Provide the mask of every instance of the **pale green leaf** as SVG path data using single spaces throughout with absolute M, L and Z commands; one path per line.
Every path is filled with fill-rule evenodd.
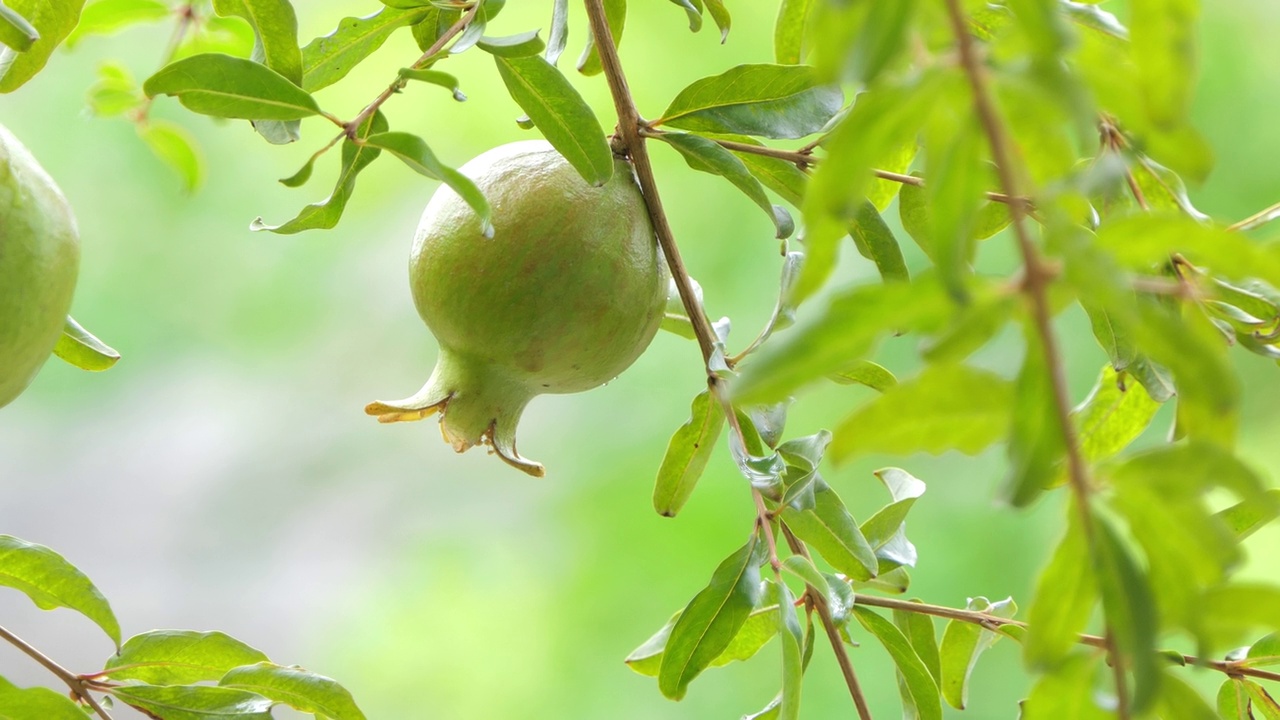
M 48 0 L 4 0 L 11 15 L 22 16 L 39 37 L 25 51 L 19 52 L 10 47 L 0 48 L 0 93 L 9 93 L 26 83 L 43 68 L 54 51 L 74 29 L 78 22 L 85 0 L 59 0 L 55 3 Z M 29 31 L 24 29 L 23 33 L 29 35 Z
M 144 142 L 158 158 L 178 174 L 184 190 L 189 193 L 194 192 L 201 184 L 204 172 L 202 158 L 195 138 L 185 127 L 168 121 L 156 119 L 139 126 L 138 133 Z
M 265 662 L 232 669 L 219 682 L 219 686 L 238 689 L 256 693 L 276 702 L 285 704 L 301 712 L 314 714 L 333 720 L 365 720 L 365 716 L 357 706 L 349 691 L 332 679 L 297 667 L 286 667 Z
M 230 688 L 196 685 L 164 686 L 144 685 L 126 685 L 112 689 L 112 693 L 119 701 L 141 710 L 149 716 L 171 720 L 272 720 L 271 708 L 273 704 L 272 700 L 251 692 Z
M 302 49 L 302 72 L 301 85 L 306 91 L 313 92 L 337 82 L 347 75 L 354 67 L 382 46 L 392 33 L 402 27 L 420 22 L 426 17 L 428 10 L 424 8 L 410 9 L 399 9 L 387 7 L 367 17 L 346 17 L 339 21 L 337 27 L 329 34 L 315 38 Z
M 133 680 L 152 685 L 184 685 L 207 681 L 216 681 L 233 668 L 268 660 L 265 654 L 221 632 L 200 632 L 184 630 L 156 630 L 131 637 L 124 644 L 119 652 L 108 659 L 101 674 L 109 679 L 118 681 Z
M 120 358 L 119 353 L 83 328 L 71 316 L 67 316 L 62 334 L 54 348 L 54 355 L 76 367 L 90 371 L 103 371 L 112 367 Z
M 6 535 L 0 535 L 0 586 L 10 587 L 25 593 L 40 609 L 47 610 L 63 607 L 80 613 L 94 622 L 119 646 L 121 639 L 119 624 L 106 598 L 82 572 L 50 548 Z
M 710 458 L 723 428 L 725 416 L 720 404 L 711 400 L 708 391 L 703 391 L 694 398 L 691 408 L 691 418 L 675 432 L 670 441 L 658 472 L 653 499 L 655 510 L 663 516 L 674 517 L 690 497 Z

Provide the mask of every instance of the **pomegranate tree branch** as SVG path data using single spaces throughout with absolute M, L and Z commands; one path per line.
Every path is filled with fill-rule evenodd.
M 1074 424 L 1071 419 L 1071 404 L 1065 372 L 1052 322 L 1052 309 L 1047 289 L 1055 273 L 1041 256 L 1026 226 L 1026 208 L 1020 202 L 1010 205 L 1013 230 L 1024 262 L 1024 291 L 1031 305 L 1032 314 L 1050 376 L 1055 414 L 1063 437 L 1069 479 L 1090 556 L 1097 559 L 1098 552 L 1089 505 L 1090 482 Z M 995 107 L 982 64 L 967 26 L 959 0 L 945 0 L 952 29 L 957 41 L 960 60 L 973 92 L 975 109 L 990 146 L 1002 191 L 1010 196 L 1021 197 L 1018 176 L 1014 171 L 1014 159 L 1007 133 Z M 1111 653 L 1117 690 L 1119 720 L 1129 720 L 1130 712 L 1125 686 L 1125 668 L 1120 654 Z M 1105 640 L 1111 645 L 1109 628 Z
M 73 696 L 83 701 L 91 707 L 102 720 L 112 720 L 110 715 L 92 696 L 87 689 L 83 680 L 70 672 L 29 644 L 3 627 L 0 627 L 0 638 L 8 642 L 46 668 L 66 684 L 70 689 Z
M 476 0 L 462 16 L 451 26 L 411 65 L 410 69 L 421 69 L 427 66 L 435 55 L 441 52 L 450 41 L 468 27 L 479 10 L 482 3 Z M 404 88 L 406 81 L 402 76 L 399 76 L 371 102 L 350 122 L 344 123 L 338 122 L 347 137 L 354 141 L 358 139 L 359 128 L 393 95 Z

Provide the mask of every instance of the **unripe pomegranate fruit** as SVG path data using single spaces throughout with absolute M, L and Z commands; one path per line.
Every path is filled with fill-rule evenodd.
M 80 250 L 77 226 L 70 206 L 58 187 L 23 145 L 4 127 L 0 126 L 0 408 L 9 403 L 25 390 L 49 357 L 61 334 L 72 300 L 78 273 Z
M 542 476 L 544 467 L 517 454 L 515 428 L 525 406 L 536 394 L 581 392 L 602 385 L 630 366 L 652 340 L 663 317 L 669 276 L 657 246 L 642 196 L 628 164 L 618 159 L 610 182 L 593 188 L 545 141 L 524 141 L 501 146 L 476 157 L 460 169 L 480 187 L 492 206 L 493 236 L 485 237 L 480 219 L 457 193 L 443 185 L 428 202 L 416 234 L 410 262 L 411 287 L 417 309 L 440 345 L 439 359 L 427 384 L 416 395 L 400 401 L 371 403 L 365 410 L 383 422 L 419 420 L 439 411 L 443 437 L 459 452 L 486 442 L 504 461 L 532 475 Z

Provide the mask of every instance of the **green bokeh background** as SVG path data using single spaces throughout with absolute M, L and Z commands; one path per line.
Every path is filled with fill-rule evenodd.
M 0 413 L 0 531 L 55 547 L 88 573 L 110 599 L 128 635 L 160 626 L 224 630 L 261 648 L 279 663 L 298 663 L 343 681 L 373 720 L 389 718 L 733 718 L 764 705 L 777 691 L 779 651 L 772 643 L 751 662 L 707 672 L 678 705 L 661 698 L 654 681 L 627 670 L 621 660 L 701 588 L 717 562 L 742 543 L 753 522 L 749 493 L 722 445 L 687 508 L 673 521 L 651 510 L 652 478 L 668 440 L 702 382 L 696 345 L 664 333 L 624 376 L 589 394 L 536 399 L 520 427 L 520 450 L 547 465 L 548 478 L 532 480 L 477 450 L 457 456 L 441 442 L 433 422 L 382 427 L 360 412 L 366 401 L 411 394 L 429 374 L 437 349 L 413 310 L 405 276 L 412 229 L 435 185 L 388 159 L 365 171 L 339 228 L 287 237 L 248 232 L 253 217 L 280 222 L 329 192 L 337 159 L 329 156 L 301 191 L 279 186 L 332 131 L 322 120 L 305 121 L 303 142 L 284 148 L 265 145 L 243 122 L 217 123 L 161 98 L 153 112 L 191 128 L 203 148 L 208 180 L 194 197 L 142 146 L 129 122 L 88 118 L 82 97 L 102 59 L 121 58 L 141 79 L 154 69 L 170 29 L 156 25 L 85 41 L 14 95 L 0 97 L 0 121 L 23 139 L 65 190 L 79 216 L 85 250 L 74 315 L 126 356 L 112 372 L 95 376 L 52 361 L 25 395 Z M 978 456 L 869 458 L 825 470 L 827 477 L 861 518 L 886 499 L 871 470 L 892 463 L 930 483 L 907 525 L 921 557 L 911 594 L 939 604 L 963 605 L 967 596 L 1028 598 L 1036 570 L 1059 530 L 1063 497 L 1052 494 L 1027 513 L 1002 508 L 994 498 L 1005 470 L 1000 450 Z M 1270 0 L 1204 3 L 1202 75 L 1193 117 L 1218 154 L 1217 170 L 1192 198 L 1204 211 L 1232 221 L 1280 199 L 1280 6 Z M 725 181 L 690 171 L 668 148 L 654 147 L 656 170 L 675 232 L 713 316 L 732 316 L 734 348 L 748 341 L 772 309 L 780 262 L 766 217 Z M 680 87 L 738 63 L 770 61 L 774 2 L 741 1 L 728 43 L 720 46 L 713 27 L 691 35 L 677 6 L 633 2 L 621 55 L 642 113 L 655 117 Z M 385 106 L 393 127 L 425 135 L 445 162 L 456 165 L 497 144 L 527 137 L 487 55 L 476 52 L 446 62 L 471 99 L 459 105 L 437 88 L 417 85 Z M 0 594 L 0 621 L 77 671 L 94 670 L 113 649 L 88 622 L 66 611 L 40 613 L 15 592 Z M 1237 352 L 1246 385 L 1242 453 L 1261 468 L 1280 466 L 1280 371 L 1271 363 Z M 974 671 L 969 719 L 1011 718 L 1028 685 L 1016 648 L 1005 640 Z M 350 117 L 418 52 L 405 31 L 342 82 L 318 95 L 325 109 Z M 829 649 L 820 644 L 805 684 L 804 717 L 850 717 L 853 711 Z M 870 391 L 834 386 L 806 393 L 791 411 L 790 436 L 832 427 Z M 1079 312 L 1060 318 L 1075 399 L 1083 398 L 1104 360 Z M 897 716 L 897 692 L 886 654 L 867 643 L 852 654 L 877 718 Z M 379 2 L 298 2 L 303 38 L 328 33 L 341 15 L 373 13 Z M 1280 533 L 1273 528 L 1250 539 L 1248 577 L 1280 577 Z M 547 24 L 550 2 L 511 1 L 491 32 L 505 34 Z M 977 355 L 974 361 L 1012 375 L 1021 357 L 1020 342 L 1009 333 Z M 48 683 L 40 668 L 4 647 L 0 673 L 22 684 Z M 847 247 L 834 287 L 872 280 L 873 270 Z M 914 339 L 898 339 L 883 348 L 883 362 L 902 373 L 914 367 Z M 612 113 L 603 79 L 573 77 L 603 119 Z M 1003 234 L 983 246 L 991 267 L 1010 267 L 1010 242 Z M 560 64 L 570 69 L 584 38 L 584 21 L 575 3 L 569 50 Z M 1167 412 L 1144 442 L 1157 442 L 1168 426 Z

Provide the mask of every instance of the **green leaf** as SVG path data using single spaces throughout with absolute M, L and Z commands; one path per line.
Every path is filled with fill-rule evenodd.
M 1196 77 L 1196 37 L 1200 3 L 1196 0 L 1135 0 L 1131 3 L 1129 21 L 1133 59 L 1137 66 L 1141 92 L 1147 113 L 1154 124 L 1167 126 L 1181 124 L 1188 112 Z
M 909 280 L 909 274 L 897 240 L 872 202 L 866 201 L 859 205 L 853 216 L 850 226 L 850 234 L 859 253 L 864 257 L 874 262 L 884 281 Z
M 330 678 L 295 667 L 285 667 L 266 662 L 255 664 L 230 670 L 219 682 L 219 686 L 254 692 L 276 702 L 285 704 L 301 712 L 314 714 L 334 720 L 365 720 L 365 716 L 356 705 L 349 691 Z
M 1087 545 L 1074 512 L 1070 517 L 1066 532 L 1038 579 L 1029 612 L 1029 631 L 1023 644 L 1026 661 L 1032 667 L 1042 668 L 1054 666 L 1068 654 L 1075 645 L 1079 634 L 1083 631 L 1097 601 L 1098 593 L 1096 577 L 1092 568 Z
M 1095 677 L 1101 654 L 1072 654 L 1061 666 L 1042 676 L 1032 689 L 1023 709 L 1022 720 L 1061 720 L 1067 718 L 1074 720 L 1114 720 L 1115 712 L 1100 708 L 1096 699 L 1099 695 L 1095 687 Z
M 77 25 L 85 0 L 60 0 L 54 3 L 47 0 L 5 0 L 10 16 L 23 17 L 39 37 L 22 52 L 15 53 L 11 50 L 0 50 L 0 93 L 8 93 L 22 86 L 43 68 L 54 51 Z
M 886 333 L 904 331 L 943 322 L 952 312 L 951 304 L 938 284 L 928 279 L 910 283 L 879 284 L 857 287 L 834 297 L 829 306 L 814 321 L 789 331 L 784 340 L 769 343 L 742 366 L 741 373 L 731 388 L 735 400 L 745 402 L 772 401 L 784 398 L 803 385 L 834 372 L 839 372 L 869 353 L 878 339 Z M 810 255 L 801 274 L 802 279 L 808 271 Z M 792 301 L 796 300 L 798 291 L 792 291 Z
M 852 611 L 853 615 L 888 651 L 904 681 L 915 707 L 919 720 L 941 720 L 942 711 L 938 687 L 928 668 L 900 630 L 887 620 L 869 609 L 861 606 L 855 606 Z
M 0 586 L 10 587 L 25 593 L 40 609 L 47 610 L 63 607 L 80 613 L 94 622 L 119 646 L 121 639 L 120 628 L 108 602 L 102 594 L 82 572 L 48 547 L 32 543 L 7 535 L 0 535 Z
M 921 356 L 929 363 L 960 362 L 993 340 L 1006 326 L 1013 315 L 1025 306 L 1021 298 L 1000 288 L 983 289 L 961 307 L 959 317 L 945 325 L 941 332 L 928 340 L 921 348 Z
M 1280 516 L 1280 489 L 1271 489 L 1261 498 L 1248 499 L 1220 511 L 1216 515 L 1236 537 L 1239 542 Z
M 303 62 L 297 35 L 297 21 L 291 0 L 213 0 L 215 12 L 224 17 L 238 17 L 247 21 L 254 33 L 253 61 L 261 63 L 288 79 L 293 85 L 301 87 L 303 80 Z M 271 144 L 285 144 L 299 140 L 300 125 L 296 119 L 275 120 L 255 120 L 252 127 Z
M 67 316 L 63 332 L 54 348 L 54 354 L 75 367 L 90 371 L 103 371 L 112 367 L 120 358 L 119 353 L 101 341 L 78 324 L 72 317 Z
M 877 573 L 878 563 L 874 550 L 834 489 L 817 478 L 814 482 L 814 504 L 812 508 L 801 510 L 791 506 L 784 507 L 781 517 L 784 523 L 802 540 L 807 543 L 825 559 L 833 568 L 851 578 L 867 581 Z
M 1207 655 L 1216 647 L 1227 643 L 1236 644 L 1244 636 L 1260 627 L 1280 631 L 1280 588 L 1256 583 L 1234 583 L 1208 589 L 1202 596 L 1197 617 L 1200 623 L 1197 633 L 1206 645 Z
M 1090 394 L 1073 413 L 1081 454 L 1086 462 L 1093 463 L 1113 457 L 1138 438 L 1148 426 L 1160 407 L 1141 385 L 1119 375 L 1110 364 L 1103 367 L 1098 381 Z
M 928 670 L 935 683 L 939 683 L 941 676 L 941 661 L 935 626 L 931 616 L 921 613 L 895 609 L 893 613 L 893 622 L 902 632 Z M 919 599 L 911 599 L 912 603 L 919 603 Z
M 800 555 L 792 555 L 783 560 L 782 569 L 791 573 L 825 598 L 830 592 L 828 582 L 825 577 L 808 558 Z
M 320 109 L 311 95 L 268 67 L 251 61 L 215 53 L 204 53 L 181 60 L 166 66 L 146 81 L 143 88 L 148 97 L 163 95 L 176 96 L 183 105 L 192 111 L 216 117 L 262 120 L 295 120 L 319 114 Z
M 964 278 L 972 272 L 970 264 L 976 248 L 973 241 L 978 213 L 983 202 L 985 185 L 990 174 L 984 162 L 984 141 L 975 119 L 970 118 L 956 127 L 952 124 L 940 123 L 927 134 L 926 151 L 930 161 L 928 166 L 930 181 L 925 190 L 929 198 L 930 220 L 930 253 L 948 290 L 957 298 L 966 298 Z
M 627 0 L 604 0 L 603 7 L 606 19 L 615 47 L 620 45 L 626 20 Z M 577 63 L 577 70 L 587 76 L 597 75 L 603 70 L 593 34 L 588 31 L 586 44 Z
M 425 82 L 443 87 L 451 91 L 455 100 L 461 102 L 466 100 L 466 96 L 461 92 L 459 83 L 456 77 L 446 72 L 433 70 L 418 70 L 404 67 L 399 73 L 402 78 L 410 80 Z
M 871 85 L 880 75 L 902 52 L 906 45 L 907 31 L 916 7 L 916 0 L 899 0 L 895 2 L 880 2 L 871 4 L 845 59 L 843 77 L 845 81 L 866 87 Z
M 701 12 L 702 4 L 701 0 L 696 0 L 697 6 L 690 0 L 669 0 L 674 4 L 683 8 L 686 12 L 689 23 L 689 28 L 691 32 L 699 32 L 702 26 L 702 17 Z
M 763 546 L 757 534 L 752 536 L 748 543 L 731 555 L 717 567 L 708 586 L 698 593 L 684 610 L 673 628 L 664 652 L 659 672 L 659 688 L 664 696 L 676 700 L 683 698 L 690 682 L 727 648 L 759 601 L 761 591 L 759 567 Z
M 928 367 L 918 376 L 894 386 L 845 419 L 837 429 L 831 451 L 833 458 L 840 460 L 868 452 L 903 454 L 922 451 L 937 454 L 953 449 L 968 454 L 976 454 L 1008 434 L 1014 399 L 1014 389 L 1011 383 L 987 371 L 963 365 L 937 365 Z
M 133 636 L 128 639 L 118 653 L 108 659 L 101 674 L 112 680 L 133 680 L 152 685 L 184 685 L 218 680 L 232 668 L 268 660 L 265 654 L 221 632 L 201 632 L 182 630 L 157 630 Z
M 598 120 L 584 100 L 557 69 L 541 57 L 510 58 L 494 56 L 499 72 L 513 99 L 533 121 L 546 138 L 590 185 L 599 186 L 608 181 L 614 169 L 614 159 Z
M 1037 329 L 1028 322 L 1024 327 L 1025 355 L 1014 393 L 1012 429 L 1007 450 L 1011 470 L 1004 493 L 1014 507 L 1025 507 L 1038 497 L 1054 479 L 1065 454 L 1065 429 L 1058 415 L 1052 376 L 1046 360 L 1044 348 Z
M 548 34 L 547 47 L 543 57 L 552 65 L 556 65 L 567 44 L 568 24 L 568 0 L 554 0 L 552 18 Z
M 96 82 L 90 86 L 86 94 L 86 99 L 90 110 L 96 117 L 113 117 L 122 115 L 139 106 L 143 101 L 143 96 L 134 78 L 125 67 L 116 63 L 104 62 L 99 65 Z
M 1166 673 L 1162 681 L 1161 695 L 1158 705 L 1160 716 L 1163 720 L 1218 720 L 1217 716 L 1201 696 L 1197 690 L 1176 677 Z
M 771 586 L 777 610 L 775 616 L 782 649 L 782 688 L 776 717 L 780 720 L 798 720 L 801 701 L 801 695 L 805 665 L 803 654 L 804 636 L 794 604 L 794 597 L 784 583 L 778 582 Z
M 156 156 L 178 174 L 185 191 L 189 193 L 194 192 L 201 184 L 203 177 L 203 163 L 194 136 L 182 126 L 165 120 L 150 120 L 145 124 L 139 126 L 138 131 L 140 137 Z
M 793 65 L 747 64 L 734 67 L 722 74 L 697 80 L 677 94 L 660 119 L 653 123 L 699 132 L 734 133 L 772 138 L 800 138 L 820 131 L 840 108 L 844 96 L 838 88 L 819 84 L 812 67 Z
M 663 516 L 674 517 L 690 497 L 710 458 L 723 428 L 725 415 L 718 402 L 712 402 L 707 391 L 703 391 L 694 398 L 691 408 L 691 418 L 677 430 L 671 439 L 657 475 L 653 499 L 655 510 Z
M 1164 446 L 1135 455 L 1110 471 L 1110 475 L 1116 484 L 1139 482 L 1147 483 L 1160 495 L 1171 498 L 1195 497 L 1215 487 L 1227 489 L 1242 497 L 1260 499 L 1264 497 L 1264 484 L 1261 477 L 1251 468 L 1230 452 L 1210 443 L 1191 443 Z
M 401 9 L 387 7 L 374 14 L 364 17 L 344 17 L 331 33 L 311 40 L 301 51 L 302 67 L 301 86 L 310 93 L 340 81 L 357 65 L 378 49 L 399 28 L 421 22 L 429 13 L 427 8 Z
M 878 511 L 862 525 L 861 531 L 873 548 L 878 550 L 895 539 L 904 529 L 905 518 L 917 499 L 925 493 L 927 485 L 902 469 L 890 467 L 875 471 L 876 477 L 882 481 L 890 492 L 892 502 Z
M 745 661 L 752 657 L 777 634 L 777 604 L 770 604 L 753 610 L 742 627 L 721 654 L 708 667 L 721 667 L 736 661 Z M 682 613 L 678 611 L 663 627 L 643 644 L 627 656 L 625 660 L 629 668 L 641 675 L 658 677 L 663 653 L 672 629 Z
M 845 369 L 828 375 L 828 379 L 841 385 L 858 384 L 883 392 L 897 383 L 897 378 L 889 370 L 878 364 L 871 361 L 862 360 Z
M 446 9 L 435 7 L 427 7 L 427 13 L 423 19 L 413 25 L 411 30 L 419 49 L 425 53 L 462 17 L 462 9 Z M 400 9 L 412 9 L 410 6 L 405 6 Z M 396 5 L 389 5 L 393 7 L 400 7 Z
M 29 51 L 41 35 L 32 24 L 22 16 L 0 1 L 0 43 L 19 53 Z
M 782 239 L 790 236 L 794 230 L 794 223 L 788 211 L 770 202 L 759 180 L 754 177 L 741 159 L 715 142 L 699 136 L 683 133 L 663 133 L 657 137 L 679 151 L 689 166 L 696 170 L 723 177 L 731 182 L 761 208 L 775 225 L 777 238 Z
M 490 204 L 474 182 L 458 171 L 441 163 L 423 139 L 413 134 L 393 131 L 371 134 L 365 140 L 366 145 L 387 151 L 399 159 L 416 172 L 424 176 L 442 181 L 462 197 L 480 218 L 485 237 L 493 235 Z
M 1135 714 L 1140 714 L 1152 705 L 1158 695 L 1161 673 L 1155 646 L 1159 625 L 1156 602 L 1149 581 L 1131 550 L 1120 537 L 1118 531 L 1105 516 L 1095 515 L 1096 567 L 1104 612 L 1114 642 L 1131 673 L 1133 681 L 1128 689 L 1131 694 L 1131 706 Z
M 541 53 L 545 49 L 545 44 L 538 35 L 539 31 L 535 30 L 510 36 L 498 37 L 483 36 L 477 43 L 477 47 L 493 55 L 507 57 L 525 57 Z
M 341 170 L 333 192 L 326 200 L 307 206 L 293 219 L 278 225 L 266 225 L 260 217 L 252 222 L 249 229 L 257 231 L 265 230 L 281 234 L 291 234 L 310 229 L 328 229 L 336 226 L 354 189 L 357 175 L 380 155 L 381 150 L 347 139 L 342 142 L 342 155 Z M 364 138 L 388 130 L 388 125 L 384 116 L 379 112 L 360 128 L 359 137 Z
M 776 63 L 787 65 L 796 65 L 803 62 L 808 54 L 809 47 L 807 43 L 810 23 L 815 8 L 820 4 L 820 0 L 782 0 L 774 31 L 774 44 Z
M 172 686 L 126 685 L 111 689 L 112 693 L 118 700 L 140 710 L 149 716 L 171 720 L 272 720 L 270 709 L 273 704 L 271 700 L 251 692 L 229 688 L 194 685 Z
M 1274 287 L 1280 287 L 1280 253 L 1256 242 L 1241 234 L 1204 225 L 1184 216 L 1166 215 L 1133 216 L 1105 224 L 1097 236 L 1098 245 L 1108 252 L 1124 267 L 1142 271 L 1166 263 L 1170 254 L 1180 253 L 1193 263 L 1208 269 L 1216 275 L 1243 280 L 1253 278 L 1262 279 Z
M 1230 678 L 1221 685 L 1216 698 L 1216 704 L 1219 716 L 1224 720 L 1256 720 L 1250 711 L 1250 704 L 1249 695 L 1243 679 L 1239 678 Z
M 1250 697 L 1251 707 L 1259 714 L 1262 720 L 1280 720 L 1280 704 L 1260 685 L 1252 681 L 1244 680 L 1245 689 Z
M 1280 631 L 1266 636 L 1251 645 L 1245 658 L 1240 664 L 1250 667 L 1265 667 L 1280 664 Z
M 941 691 L 948 704 L 959 710 L 966 709 L 969 680 L 981 654 L 998 640 L 1000 635 L 975 624 L 951 619 L 947 624 L 939 647 L 941 678 Z M 1017 609 L 1011 598 L 993 603 L 982 597 L 969 599 L 965 609 L 1006 618 L 1012 617 Z
M 41 687 L 19 688 L 0 676 L 0 720 L 86 720 L 86 713 L 66 695 Z
M 81 14 L 79 22 L 65 41 L 68 49 L 72 48 L 87 35 L 108 35 L 131 25 L 162 20 L 171 16 L 172 10 L 164 3 L 159 0 L 99 0 L 87 4 Z

